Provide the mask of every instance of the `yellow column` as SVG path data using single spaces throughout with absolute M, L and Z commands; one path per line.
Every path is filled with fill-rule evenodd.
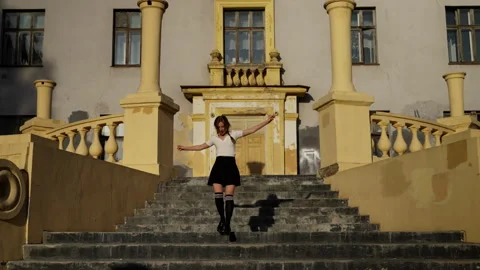
M 445 74 L 443 78 L 446 82 L 448 88 L 450 108 L 450 117 L 436 119 L 439 123 L 450 126 L 456 130 L 457 133 L 446 136 L 442 139 L 442 143 L 448 143 L 467 138 L 474 137 L 478 137 L 479 130 L 468 130 L 472 124 L 477 125 L 476 116 L 465 115 L 464 108 L 464 80 L 466 76 L 466 72 L 454 72 Z
M 221 63 L 221 59 L 222 57 L 220 52 L 216 49 L 210 53 L 210 55 L 212 59 L 210 63 L 208 66 L 210 74 L 210 85 L 215 86 L 224 86 L 225 68 L 225 64 Z
M 331 58 L 332 74 L 332 85 L 330 91 L 356 91 L 352 82 L 351 30 L 351 22 L 352 10 L 356 7 L 356 3 L 352 0 L 329 0 L 323 5 L 329 15 L 330 27 Z
M 137 3 L 142 13 L 142 47 L 141 80 L 137 93 L 129 95 L 119 102 L 125 111 L 125 125 L 123 165 L 150 173 L 159 175 L 162 180 L 168 179 L 171 174 L 173 166 L 173 130 L 174 116 L 180 107 L 169 97 L 161 93 L 160 80 L 160 60 L 161 28 L 163 15 L 168 6 L 167 0 L 141 0 Z
M 25 122 L 25 124 L 20 127 L 20 131 L 25 134 L 28 133 L 40 135 L 46 131 L 50 130 L 65 124 L 65 121 L 53 120 L 51 119 L 52 93 L 56 85 L 56 82 L 49 80 L 38 80 L 33 83 L 37 90 L 37 113 L 35 117 Z
M 466 76 L 466 72 L 457 72 L 453 73 L 446 73 L 443 77 L 447 84 L 449 94 L 450 112 L 450 116 L 453 117 L 461 116 L 465 115 L 464 110 L 464 80 Z
M 374 102 L 374 98 L 356 91 L 352 81 L 351 38 L 351 14 L 356 5 L 353 0 L 328 0 L 324 6 L 330 18 L 330 32 L 332 67 L 332 85 L 329 92 L 314 104 L 313 109 L 318 110 L 321 166 L 320 175 L 325 175 L 321 172 L 339 171 L 367 164 L 372 162 L 370 124 L 369 111 L 370 105 Z

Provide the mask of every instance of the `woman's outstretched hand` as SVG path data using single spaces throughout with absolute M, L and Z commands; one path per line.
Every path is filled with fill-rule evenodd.
M 177 148 L 177 150 L 181 151 L 185 150 L 185 147 L 181 145 L 178 145 Z
M 273 114 L 268 117 L 267 122 L 268 123 L 272 122 L 276 116 L 276 114 Z

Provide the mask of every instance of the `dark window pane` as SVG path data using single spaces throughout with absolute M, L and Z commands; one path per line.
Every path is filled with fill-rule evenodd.
M 246 11 L 243 11 L 239 12 L 239 27 L 249 27 L 251 26 L 249 18 L 250 12 Z
M 29 65 L 30 55 L 31 36 L 30 32 L 19 32 L 18 39 L 18 64 L 23 65 Z
M 253 49 L 252 47 L 253 53 L 253 63 L 264 63 L 265 61 L 265 45 L 264 32 L 262 31 L 254 31 L 252 35 Z
M 140 32 L 130 32 L 130 50 L 129 61 L 131 65 L 136 65 L 140 64 L 140 60 L 141 42 L 141 36 Z
M 453 9 L 447 9 L 446 12 L 446 24 L 449 25 L 456 25 L 455 14 L 455 10 Z
M 44 27 L 44 22 L 45 18 L 44 14 L 35 14 L 34 18 L 33 27 L 33 28 L 38 29 L 43 29 Z
M 117 31 L 115 34 L 115 53 L 114 64 L 119 65 L 125 65 L 126 63 L 126 41 L 127 35 L 126 37 L 126 32 L 121 31 Z
M 458 62 L 458 48 L 457 35 L 457 31 L 455 30 L 448 30 L 447 33 L 448 53 L 450 62 Z
M 476 61 L 480 61 L 480 29 L 476 29 L 475 32 L 476 48 L 476 54 L 477 58 Z
M 364 63 L 367 64 L 371 64 L 376 63 L 375 32 L 374 28 L 370 30 L 365 30 L 363 33 L 363 43 Z
M 239 63 L 250 63 L 250 32 L 248 31 L 240 31 L 239 34 Z
M 127 28 L 128 26 L 128 16 L 127 12 L 116 12 L 115 15 L 115 27 L 120 28 Z
M 374 26 L 375 24 L 374 19 L 374 15 L 373 11 L 369 10 L 364 10 L 363 13 L 363 26 Z
M 474 17 L 475 23 L 476 25 L 480 25 L 480 9 L 475 9 L 474 12 Z
M 264 12 L 262 11 L 254 11 L 253 14 L 253 27 L 264 27 Z
M 14 13 L 7 13 L 5 17 L 5 28 L 16 28 L 18 27 L 17 22 L 18 24 L 18 14 Z
M 361 39 L 360 31 L 356 30 L 352 30 L 351 34 L 352 44 L 352 62 L 355 63 L 361 63 L 361 50 L 360 45 L 361 47 L 361 43 L 360 39 Z
M 6 32 L 3 38 L 3 47 L 2 45 L 3 50 L 3 54 L 2 61 L 3 59 L 3 64 L 8 65 L 14 65 L 16 61 L 15 62 L 16 49 L 17 45 L 16 40 L 17 40 L 17 36 L 15 32 Z
M 130 15 L 129 28 L 141 28 L 141 13 L 139 12 L 130 12 L 129 15 Z
M 35 32 L 33 35 L 33 45 L 32 60 L 32 64 L 35 65 L 41 65 L 43 61 L 43 47 L 44 33 L 42 32 Z
M 469 25 L 471 24 L 470 15 L 470 9 L 460 9 L 460 25 Z
M 224 26 L 227 27 L 236 27 L 236 12 L 230 11 L 228 11 L 224 13 Z
M 465 62 L 471 62 L 473 61 L 472 46 L 472 32 L 469 30 L 461 30 L 462 48 L 462 60 Z
M 352 14 L 351 22 L 351 26 L 359 26 L 359 14 L 360 14 L 358 10 L 354 10 Z
M 236 32 L 234 31 L 225 31 L 224 46 L 225 63 L 228 64 L 233 64 L 237 63 L 236 54 Z

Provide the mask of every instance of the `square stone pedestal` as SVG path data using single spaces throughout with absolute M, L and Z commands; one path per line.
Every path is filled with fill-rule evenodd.
M 60 120 L 47 119 L 36 117 L 33 118 L 25 122 L 20 128 L 20 132 L 24 134 L 30 134 L 41 135 L 45 133 L 46 131 L 54 129 L 66 124 L 64 121 Z
M 369 117 L 370 105 L 374 102 L 374 98 L 362 93 L 356 92 L 329 92 L 327 95 L 321 98 L 313 105 L 313 109 L 318 110 L 320 145 L 320 150 L 321 168 L 338 167 L 338 171 L 341 171 L 371 163 L 372 161 L 371 139 L 370 116 Z
M 129 167 L 150 173 L 160 175 L 162 180 L 167 180 L 171 173 L 173 168 L 173 155 L 174 115 L 179 111 L 179 107 L 170 97 L 158 92 L 147 92 L 145 93 L 138 93 L 130 95 L 120 101 L 121 106 L 125 109 L 124 116 L 125 133 L 124 134 L 123 165 Z

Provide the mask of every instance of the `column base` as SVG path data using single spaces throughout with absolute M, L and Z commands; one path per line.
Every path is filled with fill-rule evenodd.
M 138 93 L 130 95 L 120 101 L 121 106 L 125 109 L 124 117 L 125 131 L 123 149 L 123 156 L 122 165 L 154 174 L 159 175 L 162 180 L 166 180 L 170 177 L 173 167 L 173 131 L 174 117 L 175 113 L 179 111 L 179 106 L 169 97 L 159 92 L 150 92 L 146 93 Z
M 321 98 L 313 105 L 313 109 L 317 110 L 319 114 L 320 148 L 321 170 L 337 163 L 338 167 L 338 171 L 347 170 L 356 167 L 372 163 L 371 136 L 370 113 L 369 115 L 370 105 L 374 103 L 374 98 L 363 93 L 355 92 L 329 92 L 327 95 Z
M 24 134 L 30 134 L 41 135 L 48 131 L 59 127 L 66 124 L 64 121 L 60 120 L 47 119 L 35 117 L 25 122 L 20 128 L 20 132 Z
M 472 127 L 479 128 L 480 126 L 480 122 L 476 120 L 476 116 L 472 115 L 465 115 L 461 116 L 449 117 L 437 119 L 437 122 L 441 124 L 449 126 L 453 128 L 458 132 L 464 131 Z

